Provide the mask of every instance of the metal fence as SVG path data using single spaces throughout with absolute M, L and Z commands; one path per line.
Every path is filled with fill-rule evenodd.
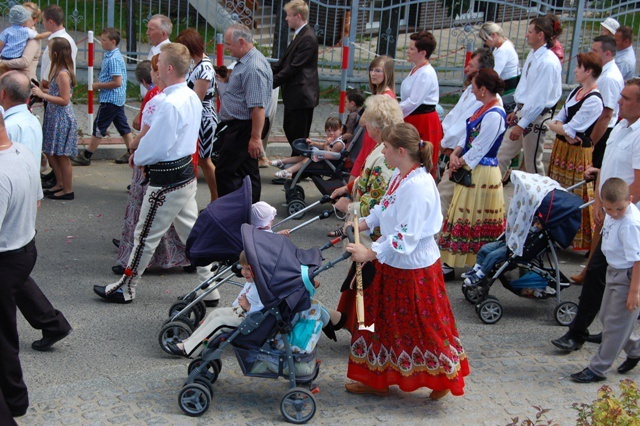
M 388 54 L 397 60 L 396 70 L 400 81 L 411 67 L 405 58 L 410 34 L 421 29 L 431 30 L 439 43 L 431 61 L 438 71 L 441 82 L 461 82 L 466 52 L 480 46 L 478 30 L 484 21 L 492 20 L 501 24 L 507 37 L 512 40 L 523 61 L 529 49 L 524 38 L 530 18 L 552 12 L 560 17 L 564 30 L 560 38 L 566 53 L 564 68 L 565 82 L 571 83 L 573 79 L 574 57 L 578 52 L 588 50 L 592 39 L 600 33 L 600 21 L 610 16 L 616 18 L 621 24 L 632 26 L 636 35 L 640 26 L 640 1 L 523 0 L 308 0 L 310 8 L 309 22 L 313 26 L 320 41 L 319 70 L 324 79 L 340 79 L 341 44 L 347 39 L 352 48 L 349 64 L 349 75 L 352 82 L 366 82 L 369 62 L 378 54 Z M 161 13 L 170 17 L 174 24 L 172 38 L 188 26 L 199 30 L 207 42 L 207 52 L 214 56 L 216 35 L 220 33 L 232 22 L 242 22 L 253 28 L 257 45 L 267 57 L 276 59 L 287 44 L 289 35 L 282 8 L 286 0 L 112 0 L 96 1 L 58 0 L 37 2 L 42 9 L 53 2 L 59 4 L 65 12 L 66 26 L 78 43 L 81 54 L 86 50 L 85 35 L 88 30 L 94 30 L 98 35 L 102 28 L 109 26 L 120 28 L 124 38 L 120 49 L 132 58 L 145 57 L 149 47 L 145 34 L 147 22 L 153 14 Z M 21 2 L 6 0 L 0 2 L 0 14 L 4 17 L 11 6 Z M 635 42 L 636 52 L 639 45 L 637 38 Z

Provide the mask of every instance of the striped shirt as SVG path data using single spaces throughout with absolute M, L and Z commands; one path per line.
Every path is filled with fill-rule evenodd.
M 273 82 L 273 75 L 270 66 L 262 53 L 254 47 L 238 60 L 231 74 L 225 91 L 221 99 L 221 108 L 218 116 L 221 121 L 240 120 L 251 120 L 251 110 L 256 107 L 267 108 L 270 102 Z
M 116 48 L 111 51 L 105 53 L 103 57 L 102 68 L 98 78 L 98 82 L 105 83 L 111 82 L 114 76 L 122 76 L 122 85 L 115 89 L 100 89 L 99 99 L 100 103 L 110 103 L 119 106 L 124 105 L 126 98 L 127 73 L 124 59 L 118 48 Z
M 38 33 L 33 29 L 19 25 L 13 25 L 8 27 L 0 33 L 0 40 L 5 43 L 5 45 L 1 52 L 2 59 L 16 59 L 21 57 L 25 48 L 27 41 L 36 37 Z

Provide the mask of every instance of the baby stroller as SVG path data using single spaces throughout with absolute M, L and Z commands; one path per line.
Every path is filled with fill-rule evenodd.
M 536 197 L 541 197 L 541 202 L 533 215 L 543 229 L 538 232 L 523 233 L 524 242 L 517 254 L 512 251 L 517 244 L 505 234 L 499 238 L 507 238 L 508 256 L 505 262 L 495 265 L 494 270 L 489 274 L 475 287 L 463 283 L 462 291 L 467 301 L 475 305 L 476 312 L 481 321 L 486 324 L 495 324 L 502 318 L 503 308 L 496 296 L 489 295 L 489 290 L 497 280 L 508 290 L 521 297 L 539 299 L 556 298 L 556 305 L 553 318 L 561 325 L 569 325 L 573 320 L 577 312 L 577 306 L 574 302 L 561 300 L 561 291 L 569 287 L 571 281 L 560 271 L 556 247 L 565 248 L 571 245 L 581 223 L 581 210 L 592 203 L 583 204 L 580 197 L 563 189 L 552 179 L 513 170 L 511 178 L 516 186 L 516 194 L 521 191 L 530 196 L 527 200 L 532 200 Z M 508 217 L 513 224 L 513 215 L 523 215 L 523 200 L 514 196 L 510 205 Z M 518 279 L 511 280 L 506 273 L 517 268 L 528 271 Z M 531 179 L 538 180 L 545 183 L 533 183 Z M 567 189 L 571 190 L 585 182 Z M 526 202 L 535 206 L 535 202 Z M 518 230 L 511 230 L 512 235 Z
M 321 250 L 316 248 L 305 250 L 297 248 L 289 239 L 281 235 L 261 231 L 246 223 L 241 229 L 245 253 L 254 274 L 254 281 L 264 307 L 261 311 L 250 313 L 234 331 L 216 336 L 189 366 L 187 380 L 179 394 L 178 401 L 183 412 L 190 416 L 200 416 L 209 408 L 213 391 L 213 385 L 219 376 L 222 365 L 220 358 L 223 351 L 228 347 L 232 349 L 245 376 L 277 379 L 281 377 L 289 380 L 289 389 L 281 399 L 280 408 L 283 417 L 290 422 L 299 424 L 308 422 L 315 415 L 316 405 L 314 394 L 319 391 L 311 384 L 318 374 L 320 362 L 316 360 L 316 349 L 306 353 L 293 353 L 288 335 L 293 326 L 292 322 L 296 314 L 311 307 L 310 296 L 315 290 L 312 285 L 313 277 L 350 256 L 347 252 L 335 260 L 322 266 Z M 278 332 L 284 343 L 284 351 L 272 348 L 271 341 Z
M 205 297 L 223 284 L 232 284 L 242 288 L 243 284 L 235 280 L 239 276 L 238 257 L 243 248 L 242 239 L 240 231 L 242 224 L 249 223 L 252 203 L 250 177 L 245 177 L 241 188 L 216 200 L 208 205 L 199 216 L 186 242 L 186 254 L 194 266 L 205 266 L 217 261 L 215 275 L 200 284 L 190 292 L 180 297 L 169 309 L 169 318 L 163 323 L 158 338 L 160 346 L 165 352 L 171 353 L 167 343 L 177 338 L 184 340 L 190 336 L 206 315 Z M 316 221 L 330 217 L 334 212 L 331 208 L 290 230 L 291 233 Z M 306 208 L 305 211 L 323 203 L 327 203 L 331 200 L 326 196 Z M 274 228 L 293 218 L 289 217 L 276 224 Z M 330 244 L 336 244 L 335 240 Z
M 347 184 L 351 168 L 360 151 L 364 134 L 364 128 L 358 125 L 354 131 L 354 135 L 348 147 L 340 152 L 327 151 L 310 148 L 304 138 L 297 139 L 291 144 L 295 155 L 299 155 L 312 159 L 301 167 L 292 179 L 285 180 L 284 187 L 288 214 L 300 219 L 303 215 L 300 211 L 306 207 L 304 190 L 298 183 L 304 178 L 309 177 L 322 195 L 330 195 L 334 190 Z

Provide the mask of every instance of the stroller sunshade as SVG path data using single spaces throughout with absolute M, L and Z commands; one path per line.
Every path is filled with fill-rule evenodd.
M 301 265 L 308 265 L 311 276 L 322 264 L 321 252 L 318 248 L 306 249 L 297 248 L 286 236 L 260 230 L 246 223 L 242 228 L 242 235 L 245 253 L 254 275 L 254 281 L 264 307 L 271 307 L 285 299 L 291 311 L 295 312 L 310 308 L 310 299 L 301 277 Z
M 563 248 L 569 247 L 576 235 L 582 220 L 582 214 L 581 210 L 582 200 L 578 195 L 561 190 L 551 190 L 544 198 L 537 210 L 535 215 L 552 238 Z
M 207 265 L 215 261 L 236 260 L 243 248 L 241 232 L 241 225 L 250 222 L 251 202 L 251 183 L 248 175 L 243 179 L 242 188 L 219 198 L 208 205 L 199 216 L 186 242 L 186 254 L 192 265 L 201 266 Z

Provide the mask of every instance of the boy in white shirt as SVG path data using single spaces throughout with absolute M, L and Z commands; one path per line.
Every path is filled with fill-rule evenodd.
M 623 374 L 633 369 L 640 360 L 640 335 L 634 333 L 634 327 L 640 311 L 640 212 L 636 206 L 631 203 L 632 199 L 627 183 L 619 178 L 610 178 L 602 186 L 600 196 L 606 217 L 602 229 L 602 251 L 606 258 L 608 264 L 605 289 L 600 312 L 600 319 L 603 324 L 602 341 L 597 353 L 592 359 L 588 367 L 582 371 L 571 375 L 573 380 L 580 383 L 588 383 L 602 381 L 622 349 L 626 352 L 627 358 L 618 368 L 618 372 Z

